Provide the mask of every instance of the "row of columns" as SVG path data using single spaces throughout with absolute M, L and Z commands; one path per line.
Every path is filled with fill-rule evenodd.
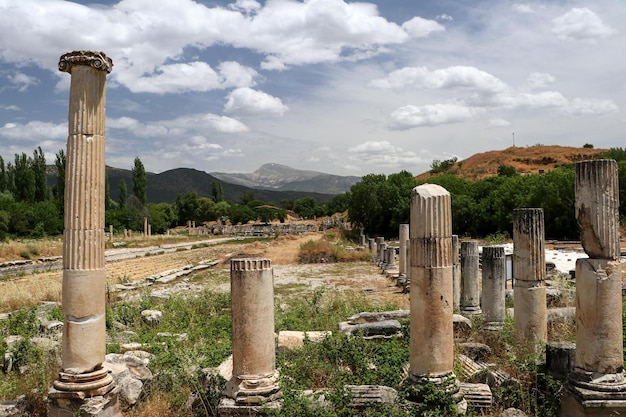
M 112 69 L 112 61 L 103 52 L 75 51 L 61 56 L 59 70 L 71 73 L 68 125 L 62 301 L 65 318 L 62 346 L 62 368 L 49 393 L 49 416 L 61 417 L 76 415 L 122 416 L 117 401 L 117 386 L 102 365 L 106 348 L 104 246 L 105 128 L 106 76 Z M 576 165 L 576 213 L 581 229 L 581 241 L 589 259 L 577 261 L 576 332 L 577 346 L 575 367 L 564 396 L 561 415 L 569 417 L 587 416 L 601 408 L 608 411 L 595 415 L 619 414 L 626 411 L 626 384 L 623 369 L 621 298 L 621 267 L 619 262 L 618 197 L 617 166 L 615 161 L 587 161 Z M 453 395 L 462 411 L 465 403 L 459 394 L 459 384 L 453 372 L 453 337 L 452 318 L 456 288 L 461 289 L 460 306 L 469 313 L 480 313 L 480 294 L 477 288 L 477 245 L 473 242 L 461 242 L 462 264 L 460 283 L 456 285 L 455 266 L 458 241 L 453 238 L 450 194 L 438 185 L 426 184 L 414 188 L 411 195 L 410 227 L 401 231 L 400 269 L 411 276 L 411 328 L 409 378 L 415 384 L 433 383 Z M 233 302 L 233 377 L 227 384 L 226 393 L 236 407 L 276 401 L 281 395 L 275 363 L 273 316 L 273 273 L 268 259 L 244 259 L 231 261 L 231 290 Z M 522 209 L 514 211 L 515 330 L 518 337 L 537 346 L 547 339 L 545 289 L 544 221 L 542 209 Z M 502 250 L 486 248 L 483 283 L 485 298 L 502 300 Z M 487 323 L 499 323 L 503 317 L 502 304 L 496 303 L 485 310 Z M 97 414 L 90 414 L 83 406 L 94 398 L 98 400 Z M 385 242 L 377 242 L 379 260 L 383 258 Z M 395 255 L 385 260 L 394 263 Z

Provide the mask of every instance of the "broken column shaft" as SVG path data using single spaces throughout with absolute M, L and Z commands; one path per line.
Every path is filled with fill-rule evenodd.
M 576 263 L 576 351 L 574 371 L 570 376 L 562 399 L 560 415 L 566 417 L 626 415 L 626 383 L 623 366 L 622 287 L 619 236 L 619 191 L 617 163 L 613 160 L 595 160 L 576 163 L 575 196 L 576 215 L 581 231 L 581 243 L 590 259 L 578 259 Z
M 516 337 L 521 341 L 525 342 L 529 348 L 534 349 L 547 340 L 547 316 L 545 278 L 546 270 L 545 266 L 544 231 L 544 217 L 542 208 L 524 208 L 514 210 L 513 234 L 514 250 L 513 258 L 514 298 L 514 324 Z
M 461 264 L 461 314 L 466 315 L 472 315 L 481 314 L 480 299 L 479 264 L 478 242 L 474 240 L 461 242 L 460 254 Z
M 482 263 L 482 301 L 483 321 L 488 329 L 496 329 L 501 328 L 504 323 L 505 317 L 506 267 L 506 263 L 505 250 L 503 246 L 483 246 Z
M 452 255 L 452 222 L 450 193 L 442 187 L 432 184 L 425 184 L 412 189 L 410 215 L 410 271 L 411 279 L 410 288 L 410 362 L 409 375 L 410 381 L 418 386 L 433 383 L 441 389 L 456 395 L 459 391 L 459 383 L 454 374 L 453 334 Z M 460 408 L 464 407 L 464 400 L 458 394 L 455 398 L 459 401 Z
M 231 260 L 231 275 L 233 370 L 232 378 L 227 382 L 225 394 L 234 400 L 237 406 L 257 405 L 276 400 L 280 397 L 280 390 L 275 362 L 274 304 L 273 272 L 270 259 L 247 258 Z

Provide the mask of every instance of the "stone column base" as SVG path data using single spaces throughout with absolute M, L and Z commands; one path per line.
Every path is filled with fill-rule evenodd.
M 249 417 L 266 415 L 266 410 L 273 410 L 280 409 L 282 404 L 280 400 L 272 401 L 267 402 L 261 405 L 250 405 L 252 404 L 245 405 L 237 404 L 234 399 L 226 397 L 221 399 L 218 408 L 218 413 L 219 417 Z
M 605 417 L 626 416 L 626 391 L 618 391 L 614 392 L 606 391 L 597 391 L 574 386 L 571 384 L 567 384 L 561 398 L 560 417 Z
M 436 377 L 430 376 L 417 376 L 409 373 L 409 380 L 407 381 L 413 388 L 413 392 L 409 394 L 407 401 L 410 403 L 423 403 L 424 399 L 419 396 L 420 388 L 428 384 L 432 384 L 438 389 L 451 395 L 451 400 L 456 403 L 457 408 L 459 415 L 465 415 L 467 410 L 467 403 L 460 389 L 460 383 L 453 372 L 450 373 Z
M 106 394 L 84 398 L 75 397 L 71 398 L 64 395 L 59 395 L 59 391 L 54 388 L 50 388 L 48 399 L 48 417 L 122 417 L 122 413 L 119 406 L 118 397 L 119 388 L 117 387 Z
M 482 314 L 482 311 L 480 307 L 462 307 L 461 310 L 461 315 L 466 316 L 471 316 L 478 315 Z
M 234 400 L 237 405 L 246 406 L 254 406 L 276 401 L 282 397 L 278 380 L 279 375 L 277 370 L 272 373 L 267 375 L 246 375 L 232 376 L 230 380 L 226 383 L 224 394 Z

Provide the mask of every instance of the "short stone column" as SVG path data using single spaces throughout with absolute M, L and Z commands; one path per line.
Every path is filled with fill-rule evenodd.
M 406 273 L 408 264 L 407 259 L 407 249 L 409 237 L 409 224 L 400 224 L 399 229 L 399 262 L 398 269 L 400 277 L 406 277 Z
M 387 261 L 386 253 L 388 245 L 384 242 L 379 245 L 379 255 L 378 266 L 382 268 L 384 271 Z
M 255 258 L 231 259 L 231 291 L 233 370 L 232 376 L 226 385 L 225 394 L 228 398 L 221 401 L 219 408 L 219 416 L 254 415 L 265 405 L 276 407 L 281 394 L 275 362 L 274 300 L 273 270 L 269 259 Z
M 397 272 L 397 268 L 395 260 L 396 254 L 396 248 L 392 246 L 388 246 L 386 250 L 386 260 L 385 271 L 389 272 L 393 271 Z
M 503 326 L 505 318 L 506 268 L 506 263 L 505 250 L 503 246 L 484 246 L 482 256 L 482 299 L 483 321 L 486 329 L 493 330 L 498 330 Z
M 595 160 L 576 163 L 575 192 L 576 217 L 581 230 L 581 243 L 589 258 L 576 261 L 576 352 L 573 372 L 570 376 L 562 399 L 560 415 L 565 417 L 626 415 L 626 381 L 623 368 L 622 325 L 622 289 L 619 235 L 619 191 L 617 163 L 613 160 Z
M 103 52 L 75 51 L 62 55 L 58 66 L 60 71 L 71 73 L 68 121 L 67 162 L 65 182 L 62 305 L 65 317 L 62 341 L 62 369 L 48 394 L 49 400 L 48 415 L 56 417 L 79 415 L 84 416 L 121 416 L 117 399 L 117 389 L 112 377 L 102 365 L 105 359 L 106 345 L 105 304 L 106 300 L 105 263 L 104 249 L 105 241 L 105 124 L 106 75 L 112 70 L 112 61 Z
M 478 242 L 474 240 L 461 241 L 460 251 L 461 271 L 461 314 L 466 315 L 474 315 L 481 314 L 480 299 L 481 292 L 479 278 L 479 259 Z
M 541 208 L 514 209 L 513 230 L 513 241 L 514 245 L 513 262 L 514 296 L 514 325 L 516 337 L 533 349 L 537 348 L 547 340 L 547 315 L 545 277 L 546 271 L 544 242 L 545 238 L 544 225 L 544 214 Z
M 368 245 L 370 253 L 375 253 L 376 249 L 376 243 L 374 238 L 368 238 Z
M 461 288 L 461 281 L 459 263 L 459 242 L 458 235 L 452 235 L 452 253 L 453 275 L 453 310 L 456 312 L 460 312 Z
M 380 258 L 381 246 L 384 242 L 384 237 L 380 237 L 380 236 L 375 238 L 376 246 L 375 250 L 376 249 L 374 257 L 374 262 L 377 263 L 379 262 Z
M 459 382 L 454 375 L 452 288 L 452 227 L 451 200 L 449 192 L 440 186 L 432 184 L 424 184 L 413 189 L 411 196 L 410 219 L 410 246 L 411 250 L 410 263 L 410 356 L 409 381 L 417 392 L 425 384 L 431 383 L 452 394 L 459 405 L 459 411 L 464 412 L 466 408 L 466 403 L 459 391 Z

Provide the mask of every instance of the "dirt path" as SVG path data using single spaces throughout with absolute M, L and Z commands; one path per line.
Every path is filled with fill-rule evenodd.
M 155 254 L 111 262 L 107 262 L 106 269 L 107 284 L 112 286 L 116 284 L 140 281 L 164 271 L 197 264 L 201 261 L 214 260 L 223 261 L 206 274 L 198 274 L 197 278 L 184 279 L 201 288 L 228 291 L 228 259 L 239 256 L 257 256 L 271 259 L 274 272 L 277 292 L 308 292 L 322 285 L 339 291 L 350 290 L 357 290 L 382 303 L 391 302 L 408 308 L 408 295 L 400 293 L 399 289 L 393 285 L 391 281 L 384 277 L 373 263 L 364 262 L 344 264 L 313 264 L 303 265 L 299 263 L 298 255 L 301 244 L 311 239 L 316 240 L 322 238 L 321 232 L 297 236 L 282 236 L 277 239 L 266 242 L 241 243 L 233 242 L 193 248 L 167 253 L 151 252 Z M 52 271 L 23 276 L 0 282 L 0 313 L 38 304 L 44 301 L 60 301 L 61 295 L 62 271 Z M 151 287 L 157 291 L 180 284 L 182 280 L 178 280 L 169 285 Z

